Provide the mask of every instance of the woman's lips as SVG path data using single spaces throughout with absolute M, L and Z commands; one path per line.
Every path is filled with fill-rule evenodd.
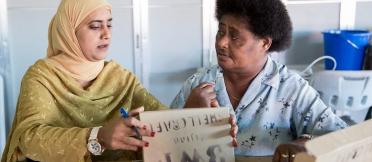
M 108 48 L 109 45 L 107 44 L 103 44 L 105 45 L 99 45 L 98 48 L 100 49 L 104 49 Z
M 230 55 L 222 53 L 217 53 L 218 56 L 227 57 Z

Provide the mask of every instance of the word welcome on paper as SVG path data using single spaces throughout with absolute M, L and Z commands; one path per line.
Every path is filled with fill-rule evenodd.
M 149 147 L 143 149 L 145 162 L 200 162 L 204 161 L 209 162 L 228 162 L 235 161 L 234 156 L 234 149 L 231 143 L 232 142 L 232 138 L 229 133 L 231 128 L 229 121 L 229 108 L 194 108 L 192 109 L 183 109 L 159 111 L 148 111 L 140 114 L 140 120 L 150 124 L 152 130 L 156 133 L 155 137 L 143 137 L 144 141 L 149 141 Z

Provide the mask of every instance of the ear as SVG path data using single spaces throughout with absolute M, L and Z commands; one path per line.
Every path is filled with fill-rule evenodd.
M 265 37 L 261 39 L 262 41 L 262 48 L 266 51 L 268 51 L 271 46 L 272 42 L 272 38 L 270 37 Z

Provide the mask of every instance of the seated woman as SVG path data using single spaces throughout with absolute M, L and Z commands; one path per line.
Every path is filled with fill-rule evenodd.
M 142 106 L 147 110 L 154 108 L 166 108 L 144 88 L 134 74 L 123 68 L 117 63 L 113 61 L 103 61 L 107 55 L 111 39 L 111 5 L 104 0 L 62 0 L 57 12 L 51 22 L 49 28 L 49 44 L 47 54 L 47 58 L 39 60 L 30 67 L 23 78 L 15 117 L 9 138 L 1 162 L 27 161 L 27 159 L 50 162 L 67 161 L 73 162 L 78 161 L 104 160 L 109 161 L 129 159 L 137 159 L 136 153 L 128 150 L 136 151 L 150 143 L 134 138 L 135 133 L 131 127 L 139 127 L 141 136 L 154 136 L 147 125 L 137 120 L 134 116 L 144 110 L 135 108 Z M 119 108 L 124 107 L 129 111 L 134 110 L 129 113 L 130 117 L 126 119 L 120 118 Z M 104 149 L 108 150 L 101 155 Z
M 298 75 L 289 71 L 286 66 L 282 65 L 271 59 L 268 53 L 287 49 L 290 45 L 292 29 L 291 21 L 284 4 L 279 0 L 217 0 L 216 9 L 216 16 L 219 23 L 216 38 L 215 48 L 217 53 L 218 65 L 200 71 L 190 77 L 184 84 L 182 88 L 172 103 L 170 108 L 195 107 L 214 107 L 218 106 L 233 108 L 236 115 L 239 130 L 237 136 L 238 146 L 235 150 L 235 155 L 250 156 L 272 156 L 278 145 L 297 140 L 305 134 L 320 135 L 346 127 L 347 125 L 340 119 L 322 102 L 317 93 L 305 80 Z M 281 154 L 281 158 L 292 158 L 297 151 L 301 151 L 303 147 L 284 147 L 276 151 Z

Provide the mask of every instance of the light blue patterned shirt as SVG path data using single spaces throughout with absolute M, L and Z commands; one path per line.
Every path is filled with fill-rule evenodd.
M 326 106 L 319 97 L 318 93 L 302 78 L 299 75 L 288 70 L 286 66 L 280 64 L 268 57 L 265 67 L 263 69 L 251 83 L 234 112 L 236 116 L 239 130 L 237 136 L 238 146 L 235 150 L 235 155 L 252 156 L 268 156 L 273 155 L 276 147 L 280 144 L 289 142 L 304 134 L 320 135 L 346 127 L 348 125 L 334 114 L 329 107 Z M 186 80 L 182 88 L 170 106 L 172 108 L 182 108 L 192 89 L 204 82 L 214 82 L 217 95 L 217 99 L 221 107 L 227 107 L 232 108 L 225 85 L 223 75 L 223 70 L 217 65 L 199 71 Z

